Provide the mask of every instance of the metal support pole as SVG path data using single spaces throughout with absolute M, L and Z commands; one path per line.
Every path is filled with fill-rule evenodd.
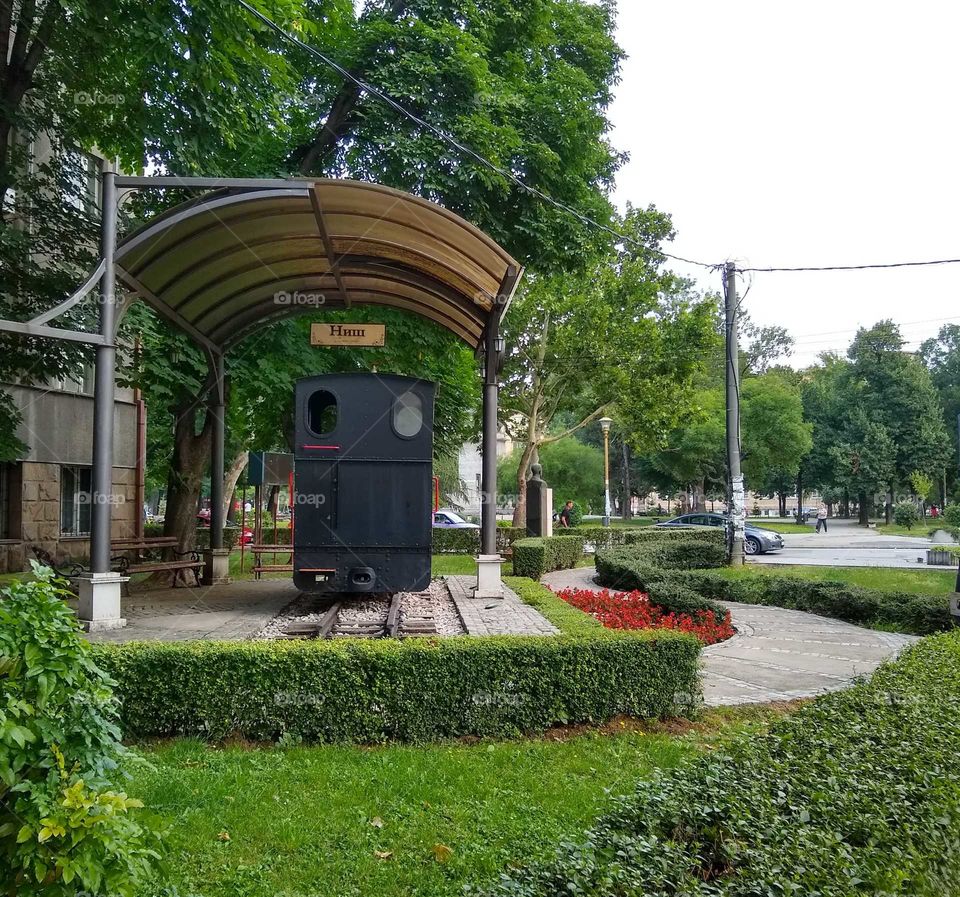
M 481 555 L 496 555 L 497 441 L 498 401 L 497 345 L 498 341 L 498 326 L 492 325 L 487 328 L 485 339 L 485 372 L 483 396 L 482 471 L 481 534 Z
M 100 283 L 99 307 L 100 333 L 104 343 L 96 347 L 93 434 L 91 534 L 91 570 L 93 574 L 110 573 L 110 549 L 113 488 L 113 451 L 114 407 L 116 288 L 114 265 L 117 225 L 117 207 L 115 177 L 114 172 L 104 172 L 102 190 L 101 251 L 104 263 L 104 270 Z
M 216 380 L 215 401 L 208 410 L 213 416 L 211 456 L 211 522 L 210 545 L 212 549 L 222 549 L 224 545 L 224 454 L 225 432 L 224 355 L 220 353 L 211 359 Z
M 739 370 L 737 316 L 738 307 L 736 283 L 736 269 L 733 262 L 727 262 L 725 268 L 725 336 L 726 358 L 726 429 L 729 476 L 730 550 L 730 562 L 732 566 L 743 566 L 745 508 L 744 482 L 741 470 L 739 388 Z

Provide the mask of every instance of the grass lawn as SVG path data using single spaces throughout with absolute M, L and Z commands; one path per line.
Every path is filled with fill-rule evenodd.
M 909 528 L 892 523 L 888 525 L 883 523 L 877 523 L 876 528 L 876 532 L 888 535 L 896 535 L 914 537 L 928 537 L 937 529 L 949 529 L 942 521 L 938 522 L 928 519 Z
M 678 736 L 634 730 L 590 732 L 566 739 L 365 748 L 341 746 L 291 747 L 212 747 L 190 739 L 149 746 L 144 751 L 153 768 L 137 768 L 128 790 L 170 824 L 168 865 L 180 893 L 217 897 L 271 897 L 289 895 L 397 897 L 462 894 L 463 884 L 492 881 L 503 869 L 548 855 L 561 839 L 578 835 L 616 794 L 627 793 L 636 781 L 659 768 L 668 768 L 719 737 L 762 724 L 777 712 L 753 707 L 737 711 L 711 711 L 691 730 Z
M 729 578 L 746 578 L 788 575 L 810 580 L 826 580 L 837 581 L 865 587 L 891 591 L 900 591 L 912 594 L 937 595 L 953 593 L 956 581 L 956 570 L 917 570 L 894 568 L 774 565 L 749 564 L 740 568 L 721 568 L 714 571 Z

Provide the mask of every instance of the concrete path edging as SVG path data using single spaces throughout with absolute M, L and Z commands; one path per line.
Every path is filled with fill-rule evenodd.
M 730 612 L 737 634 L 727 641 L 702 649 L 702 679 L 705 705 L 716 706 L 783 701 L 811 697 L 848 687 L 856 678 L 872 673 L 883 661 L 895 657 L 903 648 L 918 640 L 913 636 L 876 631 L 817 615 L 774 607 L 721 602 Z M 544 584 L 554 589 L 575 588 L 598 590 L 595 568 L 577 568 L 547 574 L 543 579 Z

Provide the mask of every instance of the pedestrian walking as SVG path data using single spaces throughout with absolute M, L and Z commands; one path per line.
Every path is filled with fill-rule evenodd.
M 816 531 L 817 533 L 821 532 L 821 526 L 824 533 L 828 531 L 827 521 L 828 513 L 827 507 L 825 503 L 821 502 L 818 507 L 817 512 L 817 520 Z

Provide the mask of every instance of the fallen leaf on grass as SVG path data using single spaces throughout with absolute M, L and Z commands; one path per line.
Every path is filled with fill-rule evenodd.
M 454 851 L 446 845 L 437 843 L 433 846 L 432 850 L 435 860 L 439 863 L 446 863 L 452 856 Z
M 384 827 L 384 822 L 382 818 L 378 816 L 371 819 L 369 824 L 373 827 L 380 829 Z
M 222 842 L 226 842 L 230 841 L 230 834 L 226 831 L 222 831 L 217 835 L 217 839 Z
M 394 852 L 390 851 L 374 851 L 374 855 L 378 858 L 382 860 L 386 860 L 392 858 Z

